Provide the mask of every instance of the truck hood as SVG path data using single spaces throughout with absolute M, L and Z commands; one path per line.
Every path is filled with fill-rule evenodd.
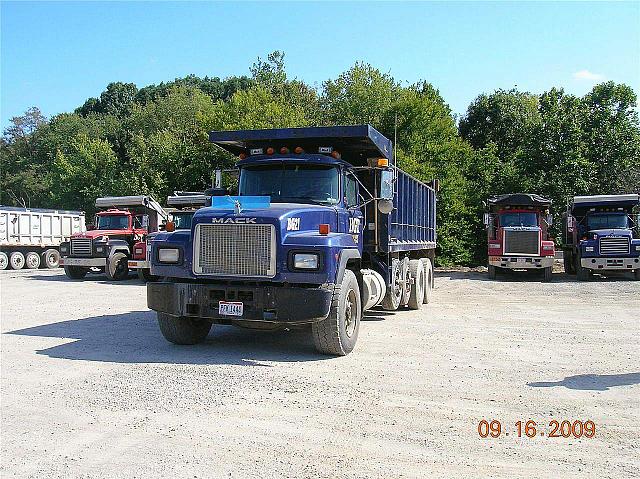
M 632 231 L 628 229 L 600 229 L 598 230 L 591 230 L 587 233 L 591 236 L 596 235 L 598 238 L 603 237 L 611 236 L 618 237 L 625 237 L 632 238 Z
M 131 230 L 92 230 L 81 233 L 77 233 L 71 236 L 73 238 L 88 238 L 93 239 L 104 236 L 123 236 L 131 234 Z

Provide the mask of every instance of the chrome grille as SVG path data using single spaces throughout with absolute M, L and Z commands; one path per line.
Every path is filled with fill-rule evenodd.
M 197 224 L 195 233 L 193 273 L 219 276 L 252 277 L 274 277 L 276 270 L 276 249 L 275 226 L 266 224 Z
M 610 255 L 629 254 L 630 250 L 630 245 L 628 237 L 601 237 L 600 240 L 600 255 Z
M 88 238 L 79 238 L 75 239 L 71 239 L 71 255 L 78 256 L 91 256 L 92 250 L 92 240 Z
M 514 254 L 539 255 L 539 230 L 504 230 L 504 254 Z

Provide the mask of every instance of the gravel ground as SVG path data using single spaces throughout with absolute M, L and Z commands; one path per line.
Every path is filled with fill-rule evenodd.
M 469 271 L 438 271 L 434 302 L 421 312 L 369 312 L 361 326 L 359 342 L 353 353 L 343 359 L 317 356 L 307 335 L 300 331 L 254 332 L 216 325 L 205 344 L 180 348 L 163 341 L 152 313 L 146 309 L 145 287 L 136 280 L 110 284 L 100 275 L 81 281 L 68 281 L 62 271 L 1 271 L 1 476 L 49 478 L 218 477 L 350 477 L 640 477 L 640 283 L 625 279 L 604 279 L 583 284 L 557 272 L 551 285 L 530 277 L 514 276 L 491 282 L 484 273 Z M 594 420 L 598 430 L 594 439 L 548 438 L 549 420 Z M 477 428 L 481 419 L 501 420 L 503 432 L 499 438 L 480 439 Z M 515 421 L 536 420 L 545 436 L 517 438 Z

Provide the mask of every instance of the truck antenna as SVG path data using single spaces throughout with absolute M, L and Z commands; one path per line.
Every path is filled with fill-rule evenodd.
M 397 111 L 395 112 L 394 127 L 394 142 L 393 146 L 394 150 L 394 164 L 396 164 L 397 158 Z

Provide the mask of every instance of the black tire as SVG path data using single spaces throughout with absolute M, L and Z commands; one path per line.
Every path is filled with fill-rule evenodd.
M 497 272 L 497 268 L 495 266 L 491 265 L 489 265 L 488 268 L 488 275 L 489 279 L 493 280 L 496 279 Z
M 42 255 L 42 263 L 44 267 L 51 269 L 55 269 L 59 267 L 60 255 L 58 251 L 54 249 L 47 249 Z
M 581 266 L 580 261 L 580 257 L 578 256 L 575 263 L 575 266 L 577 278 L 578 281 L 587 281 L 591 278 L 591 274 L 590 270 Z
M 9 265 L 10 263 L 12 269 L 17 270 L 18 270 L 22 269 L 25 265 L 25 257 L 23 253 L 16 251 L 15 251 L 10 255 L 9 260 Z
M 362 313 L 362 306 L 359 286 L 355 274 L 350 270 L 346 270 L 341 284 L 336 286 L 333 295 L 331 307 L 328 317 L 321 321 L 312 324 L 312 334 L 315 346 L 318 352 L 329 355 L 344 356 L 352 351 L 357 341 Z
M 159 277 L 151 274 L 149 269 L 144 268 L 140 268 L 138 269 L 137 270 L 137 274 L 139 279 L 144 282 L 154 282 L 159 280 Z
M 117 252 L 112 255 L 108 260 L 105 268 L 105 272 L 107 276 L 110 280 L 117 281 L 123 280 L 128 278 L 129 274 L 128 263 L 128 258 L 126 254 L 121 252 Z
M 4 252 L 0 252 L 0 270 L 6 270 L 9 264 L 9 260 L 8 255 Z
M 546 282 L 551 282 L 552 278 L 552 272 L 553 268 L 551 267 L 545 267 L 543 273 L 543 281 Z
M 427 304 L 431 302 L 432 297 L 433 293 L 434 281 L 434 274 L 432 262 L 429 258 L 423 258 L 423 263 L 425 267 L 425 272 L 426 286 L 423 300 L 423 304 Z
M 564 269 L 566 274 L 570 275 L 574 275 L 576 274 L 576 270 L 574 260 L 571 254 L 565 252 L 563 257 Z
M 393 259 L 391 267 L 391 284 L 387 285 L 387 290 L 384 298 L 382 304 L 383 309 L 390 311 L 394 311 L 398 309 L 401 303 L 402 297 L 402 273 L 401 262 L 397 259 Z
M 160 331 L 165 339 L 172 343 L 180 345 L 193 345 L 201 342 L 205 340 L 211 329 L 212 325 L 212 321 L 187 317 L 182 317 L 174 316 L 164 313 L 158 312 L 157 317 Z
M 411 284 L 410 297 L 409 295 L 408 305 L 409 309 L 418 310 L 422 307 L 425 296 L 426 281 L 425 266 L 422 259 L 409 260 L 409 270 L 410 274 L 413 279 L 413 284 Z
M 41 261 L 40 255 L 35 252 L 32 251 L 28 252 L 25 258 L 25 267 L 28 269 L 37 269 L 40 267 Z
M 636 281 L 640 281 L 640 269 L 636 269 L 633 274 L 634 278 Z
M 89 268 L 79 266 L 75 266 L 65 265 L 64 270 L 67 277 L 71 279 L 83 279 L 89 271 Z
M 410 261 L 408 257 L 406 257 L 401 261 L 402 283 L 402 292 L 401 305 L 406 306 L 409 300 L 411 291 L 411 278 L 410 274 L 409 265 Z

